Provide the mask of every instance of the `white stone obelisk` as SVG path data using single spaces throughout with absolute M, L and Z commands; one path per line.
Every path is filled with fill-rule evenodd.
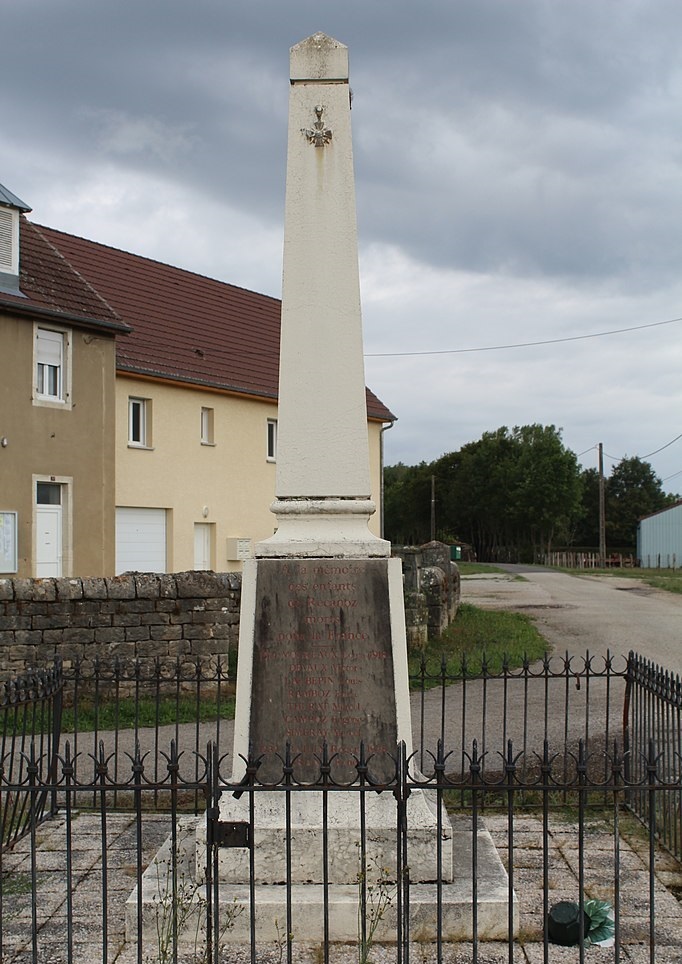
M 350 116 L 350 96 L 347 47 L 319 32 L 291 48 L 290 92 L 284 246 L 276 485 L 276 499 L 271 508 L 277 519 L 276 535 L 256 546 L 257 557 L 389 557 L 390 544 L 370 533 L 367 523 L 376 506 L 371 500 L 369 458 L 357 244 L 356 210 Z
M 238 844 L 218 850 L 218 874 L 224 907 L 255 904 L 228 932 L 229 942 L 248 942 L 253 921 L 260 941 L 282 940 L 279 927 L 292 903 L 298 911 L 291 930 L 297 941 L 357 941 L 360 905 L 358 899 L 359 853 L 366 852 L 366 865 L 397 875 L 396 803 L 392 792 L 349 792 L 349 784 L 358 779 L 361 758 L 373 785 L 395 786 L 397 746 L 404 743 L 409 757 L 412 742 L 401 563 L 390 557 L 390 544 L 372 534 L 367 524 L 375 508 L 371 498 L 358 270 L 347 48 L 319 32 L 292 48 L 281 340 L 275 536 L 260 543 L 243 568 L 232 783 L 240 789 L 220 795 L 219 820 L 231 832 L 251 828 Z M 467 831 L 455 834 L 445 811 L 428 791 L 413 787 L 406 804 L 406 844 L 409 854 L 411 920 L 420 933 L 434 933 L 438 925 L 445 940 L 470 936 L 471 889 Z M 497 876 L 478 862 L 484 902 L 479 899 L 479 934 L 505 935 L 507 893 L 502 865 L 495 853 Z M 396 940 L 398 907 L 389 907 L 377 939 Z M 206 819 L 196 825 L 197 880 L 206 858 Z M 148 906 L 159 900 L 158 869 L 147 881 Z M 338 793 L 319 790 L 324 754 L 327 778 L 341 785 Z M 241 789 L 250 760 L 255 789 Z M 495 850 L 479 835 L 479 854 Z M 303 788 L 290 793 L 291 781 Z

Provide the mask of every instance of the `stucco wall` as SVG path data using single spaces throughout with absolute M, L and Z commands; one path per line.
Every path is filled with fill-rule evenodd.
M 69 528 L 71 544 L 63 559 L 64 573 L 114 575 L 114 497 L 115 471 L 112 441 L 115 429 L 114 412 L 115 346 L 113 337 L 66 328 L 70 332 L 71 346 L 69 361 L 71 385 L 68 405 L 39 405 L 32 402 L 34 325 L 31 319 L 1 315 L 0 320 L 0 436 L 7 438 L 7 446 L 0 449 L 0 509 L 18 512 L 18 577 L 33 576 L 34 541 L 35 479 L 64 481 L 69 490 L 69 506 L 65 507 L 65 523 Z M 62 330 L 62 326 L 41 322 L 41 326 Z
M 276 519 L 269 509 L 275 495 L 276 464 L 266 459 L 267 420 L 277 418 L 277 404 L 268 402 L 119 375 L 116 384 L 116 506 L 166 509 L 168 530 L 167 571 L 186 571 L 194 566 L 194 523 L 214 524 L 214 558 L 210 561 L 214 569 L 240 570 L 241 563 L 227 557 L 227 538 L 250 537 L 253 545 L 273 534 Z M 149 449 L 128 446 L 128 397 L 151 399 L 152 419 L 152 443 Z M 380 498 L 380 423 L 368 423 L 372 494 L 378 507 Z M 214 410 L 214 445 L 202 445 L 200 437 L 200 413 L 203 406 Z M 379 535 L 380 513 L 378 508 L 371 522 L 372 531 Z

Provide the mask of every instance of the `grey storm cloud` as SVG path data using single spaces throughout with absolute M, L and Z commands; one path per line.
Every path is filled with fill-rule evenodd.
M 32 205 L 38 222 L 48 210 L 54 225 L 278 295 L 278 251 L 284 200 L 289 46 L 320 29 L 349 45 L 367 345 L 395 351 L 532 341 L 542 336 L 613 329 L 682 315 L 682 244 L 678 212 L 682 204 L 682 62 L 679 57 L 682 5 L 676 0 L 452 0 L 344 0 L 230 0 L 7 0 L 2 10 L 4 44 L 0 80 L 3 143 L 0 147 L 0 181 Z M 389 444 L 404 461 L 432 457 L 512 419 L 565 425 L 565 440 L 578 450 L 596 442 L 595 385 L 606 436 L 631 453 L 678 434 L 680 325 L 623 340 L 546 350 L 545 367 L 565 363 L 579 389 L 554 394 L 534 354 L 368 360 L 368 381 L 401 416 Z M 489 394 L 463 416 L 457 412 L 464 385 L 475 392 L 482 382 L 508 386 L 514 402 Z M 623 383 L 638 403 L 623 418 Z M 667 452 L 671 472 L 682 467 L 674 449 Z M 185 244 L 168 230 L 169 220 L 188 236 Z M 139 208 L 145 215 L 140 231 L 133 228 Z M 433 393 L 405 386 L 426 381 Z

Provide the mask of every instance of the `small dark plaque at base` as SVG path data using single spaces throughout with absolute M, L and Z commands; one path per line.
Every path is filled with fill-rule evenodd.
M 257 562 L 256 600 L 250 721 L 250 740 L 255 757 L 263 757 L 257 778 L 262 782 L 281 782 L 287 742 L 294 760 L 293 778 L 296 782 L 317 783 L 324 742 L 332 760 L 331 779 L 337 783 L 357 780 L 356 762 L 362 742 L 369 765 L 369 778 L 376 782 L 389 782 L 394 776 L 397 730 L 388 582 L 388 560 L 305 559 L 301 560 L 262 559 Z

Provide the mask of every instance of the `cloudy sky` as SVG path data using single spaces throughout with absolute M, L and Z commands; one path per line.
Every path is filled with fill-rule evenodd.
M 0 62 L 0 182 L 32 206 L 32 220 L 279 297 L 280 293 L 288 90 L 289 46 L 320 29 L 349 46 L 367 381 L 400 419 L 386 437 L 386 462 L 431 460 L 503 425 L 555 424 L 586 467 L 597 466 L 597 442 L 604 442 L 606 471 L 623 455 L 646 457 L 670 492 L 682 489 L 682 434 L 682 3 L 676 0 L 255 0 L 2 0 L 3 53 Z

